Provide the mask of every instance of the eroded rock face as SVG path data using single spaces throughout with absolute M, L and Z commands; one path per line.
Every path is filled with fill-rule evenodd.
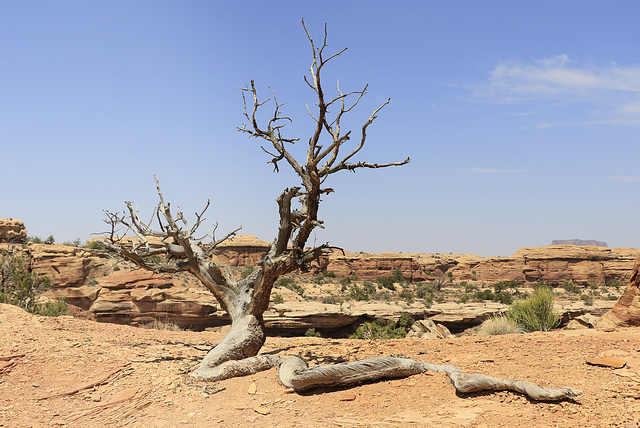
M 348 276 L 354 273 L 360 280 L 374 280 L 379 276 L 390 275 L 398 268 L 405 279 L 415 281 L 431 281 L 444 273 L 454 281 L 477 281 L 481 283 L 492 284 L 502 281 L 516 280 L 522 285 L 533 285 L 540 281 L 556 287 L 567 281 L 582 287 L 593 285 L 603 286 L 608 280 L 614 279 L 623 284 L 628 281 L 638 249 L 621 248 L 612 249 L 594 246 L 554 245 L 546 247 L 524 248 L 509 257 L 490 257 L 484 258 L 474 255 L 428 254 L 403 254 L 393 253 L 371 254 L 340 253 L 336 252 L 321 260 L 318 270 L 329 270 L 341 276 Z
M 177 275 L 163 277 L 142 270 L 114 269 L 114 261 L 104 253 L 73 246 L 30 244 L 0 244 L 0 249 L 17 248 L 25 254 L 33 271 L 54 277 L 54 286 L 48 295 L 53 298 L 62 297 L 73 306 L 75 313 L 103 321 L 131 324 L 144 324 L 157 320 L 173 322 L 183 327 L 206 327 L 228 323 L 228 317 L 213 296 L 192 277 Z M 551 246 L 540 248 L 524 248 L 512 256 L 484 258 L 474 255 L 406 254 L 387 253 L 379 254 L 334 253 L 321 260 L 315 271 L 326 269 L 342 276 L 356 275 L 359 280 L 372 280 L 400 269 L 404 277 L 415 281 L 430 281 L 442 275 L 456 282 L 464 280 L 490 285 L 496 282 L 515 279 L 522 285 L 543 281 L 556 285 L 568 280 L 578 285 L 604 284 L 605 280 L 616 279 L 624 283 L 631 275 L 634 260 L 639 250 L 633 249 L 611 249 L 598 247 Z M 419 304 L 411 305 L 359 302 L 347 302 L 340 306 L 308 301 L 287 303 L 272 306 L 265 314 L 265 323 L 270 330 L 279 334 L 286 332 L 304 333 L 309 328 L 328 331 L 341 329 L 378 318 L 396 320 L 405 312 L 417 320 L 428 318 L 454 331 L 460 331 L 479 324 L 491 316 L 504 312 L 506 306 L 490 303 L 467 305 L 455 304 L 438 304 L 429 309 Z M 219 246 L 214 256 L 218 263 L 238 267 L 254 264 L 267 251 L 268 243 L 251 236 L 241 236 Z M 614 311 L 632 320 L 639 315 L 637 285 L 625 294 Z M 600 316 L 606 309 L 578 307 L 574 304 L 562 309 L 564 323 L 589 311 Z
M 21 220 L 13 219 L 0 219 L 0 242 L 21 242 L 27 238 L 27 232 L 24 224 Z
M 627 288 L 611 310 L 601 317 L 596 324 L 597 328 L 605 329 L 626 326 L 640 326 L 640 254 L 635 261 L 634 267 Z

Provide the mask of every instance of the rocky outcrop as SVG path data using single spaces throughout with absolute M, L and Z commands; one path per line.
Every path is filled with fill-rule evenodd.
M 454 281 L 474 281 L 480 284 L 491 285 L 501 281 L 517 280 L 520 285 L 531 285 L 541 282 L 553 286 L 557 286 L 567 282 L 584 287 L 595 285 L 601 286 L 611 279 L 623 284 L 628 281 L 633 267 L 633 261 L 638 253 L 637 249 L 618 248 L 612 249 L 594 246 L 554 245 L 546 247 L 524 248 L 509 257 L 490 257 L 484 258 L 474 255 L 432 254 L 400 254 L 396 253 L 366 254 L 345 253 L 335 252 L 320 261 L 316 271 L 329 270 L 341 276 L 348 276 L 354 274 L 361 280 L 374 280 L 380 276 L 388 275 L 399 269 L 406 280 L 419 281 L 433 281 L 436 277 L 445 274 Z
M 52 298 L 64 297 L 75 313 L 102 321 L 132 324 L 144 324 L 157 320 L 173 322 L 183 327 L 204 328 L 228 323 L 228 317 L 213 296 L 190 275 L 181 274 L 162 276 L 120 265 L 102 252 L 73 246 L 37 244 L 0 244 L 0 250 L 11 248 L 24 254 L 32 271 L 54 277 L 54 286 L 47 294 Z M 314 271 L 329 270 L 340 276 L 356 275 L 360 280 L 371 280 L 400 270 L 405 278 L 414 281 L 431 281 L 441 276 L 455 282 L 468 281 L 480 285 L 515 279 L 523 286 L 540 281 L 555 285 L 570 281 L 577 285 L 602 284 L 612 278 L 624 283 L 629 279 L 638 250 L 572 246 L 552 246 L 540 248 L 523 248 L 512 256 L 483 258 L 475 255 L 382 253 L 378 254 L 333 253 L 321 260 Z M 294 302 L 287 298 L 285 303 L 274 305 L 265 313 L 265 323 L 270 331 L 277 334 L 302 333 L 311 328 L 326 332 L 355 328 L 360 323 L 377 319 L 397 320 L 404 313 L 416 319 L 429 319 L 455 332 L 478 325 L 488 318 L 503 312 L 507 306 L 489 302 L 474 304 L 442 303 L 426 308 L 421 304 L 404 305 L 389 303 L 347 302 L 340 305 L 323 304 L 317 301 Z M 217 263 L 237 267 L 255 264 L 268 248 L 268 243 L 254 237 L 240 236 L 222 244 L 214 253 Z M 637 284 L 619 303 L 617 311 L 633 319 L 637 306 Z M 574 304 L 563 307 L 563 321 L 567 322 L 585 313 L 603 314 L 605 309 L 578 307 Z M 293 291 L 282 289 L 280 293 L 288 292 L 295 296 Z
M 568 245 L 589 246 L 595 246 L 608 247 L 607 243 L 602 241 L 590 240 L 571 239 L 567 240 L 553 240 L 551 245 Z
M 24 241 L 27 237 L 27 232 L 25 226 L 21 220 L 11 219 L 0 219 L 0 242 L 20 242 Z
M 640 326 L 640 254 L 635 262 L 632 274 L 627 287 L 624 293 L 618 300 L 613 308 L 603 316 L 597 323 L 597 328 L 606 329 L 624 326 Z

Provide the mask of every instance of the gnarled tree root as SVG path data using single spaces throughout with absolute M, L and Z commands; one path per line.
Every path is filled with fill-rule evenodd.
M 559 401 L 580 396 L 581 392 L 570 387 L 547 388 L 529 382 L 503 378 L 495 378 L 479 374 L 469 374 L 461 372 L 458 368 L 448 365 L 439 365 L 407 358 L 384 357 L 372 358 L 355 362 L 332 365 L 309 367 L 305 361 L 298 357 L 283 359 L 277 356 L 261 355 L 238 361 L 229 361 L 220 365 L 216 373 L 201 379 L 215 381 L 250 374 L 278 366 L 278 379 L 285 386 L 299 392 L 319 387 L 337 387 L 384 379 L 405 377 L 429 371 L 447 373 L 455 389 L 461 393 L 507 390 L 523 394 L 535 401 Z

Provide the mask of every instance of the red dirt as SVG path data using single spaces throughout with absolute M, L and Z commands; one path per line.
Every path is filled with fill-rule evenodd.
M 467 336 L 443 340 L 362 340 L 307 338 L 269 338 L 262 351 L 288 355 L 299 354 L 312 364 L 327 363 L 341 359 L 352 361 L 369 357 L 399 354 L 440 364 L 455 365 L 464 371 L 531 381 L 546 386 L 568 386 L 582 390 L 584 394 L 572 402 L 550 403 L 533 402 L 513 392 L 498 392 L 458 396 L 444 374 L 427 373 L 407 378 L 360 385 L 345 389 L 326 389 L 303 395 L 289 392 L 277 382 L 275 370 L 210 384 L 192 382 L 183 371 L 203 357 L 208 347 L 218 342 L 223 336 L 214 332 L 163 331 L 100 323 L 68 317 L 50 318 L 35 316 L 9 305 L 0 305 L 0 427 L 211 427 L 277 426 L 282 427 L 460 427 L 637 427 L 640 419 L 640 329 L 628 329 L 612 332 L 585 330 L 500 336 Z M 588 365 L 585 360 L 599 356 L 622 358 L 628 363 L 621 369 Z

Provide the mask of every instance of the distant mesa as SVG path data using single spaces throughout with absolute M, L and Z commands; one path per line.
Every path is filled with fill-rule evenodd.
M 603 247 L 607 247 L 608 249 L 608 245 L 606 242 L 593 240 L 568 239 L 570 240 L 553 240 L 551 245 L 572 245 L 585 246 L 589 245 Z

